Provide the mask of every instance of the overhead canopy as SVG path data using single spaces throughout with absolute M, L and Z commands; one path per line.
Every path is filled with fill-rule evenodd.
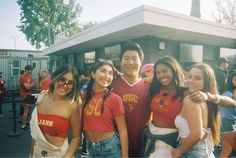
M 209 45 L 230 48 L 236 48 L 236 26 L 228 26 L 213 22 L 168 11 L 160 9 L 145 5 L 139 7 L 120 15 L 84 31 L 79 33 L 72 37 L 63 41 L 61 41 L 43 50 L 44 55 L 56 55 L 93 50 L 94 48 L 101 47 L 114 43 L 128 39 L 132 39 L 137 38 L 144 36 L 154 36 L 159 38 L 164 39 L 179 41 L 189 43 Z

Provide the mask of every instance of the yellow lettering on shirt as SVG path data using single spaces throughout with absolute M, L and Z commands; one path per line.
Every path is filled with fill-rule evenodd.
M 92 99 L 86 107 L 85 110 L 86 115 L 90 116 L 92 115 L 96 116 L 100 116 L 101 115 L 101 111 L 99 107 L 100 104 L 101 106 L 102 100 L 103 99 L 92 98 Z
M 123 94 L 122 99 L 124 103 L 126 113 L 127 112 L 131 112 L 134 108 L 136 103 L 137 105 L 138 101 L 138 96 L 134 94 L 130 93 L 124 95 Z
M 39 120 L 38 124 L 41 125 L 52 127 L 53 125 L 53 121 L 41 119 L 42 120 Z
M 127 94 L 123 95 L 123 98 L 122 98 L 124 102 L 129 102 L 138 103 L 138 96 L 133 94 Z

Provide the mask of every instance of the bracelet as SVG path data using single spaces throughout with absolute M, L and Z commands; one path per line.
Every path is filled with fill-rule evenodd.
M 216 95 L 217 101 L 216 99 L 215 104 L 219 104 L 220 100 L 220 96 L 218 95 Z

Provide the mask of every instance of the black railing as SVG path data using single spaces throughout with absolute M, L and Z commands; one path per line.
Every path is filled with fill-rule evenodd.
M 16 114 L 17 110 L 16 109 L 17 103 L 21 103 L 22 101 L 19 96 L 19 90 L 8 90 L 6 94 L 0 97 L 0 114 L 3 115 L 2 112 L 2 108 L 3 104 L 10 103 L 12 105 L 13 119 L 13 125 L 12 130 L 13 131 L 9 132 L 8 136 L 11 137 L 15 137 L 21 135 L 21 133 L 18 129 L 17 131 L 16 122 L 17 115 Z

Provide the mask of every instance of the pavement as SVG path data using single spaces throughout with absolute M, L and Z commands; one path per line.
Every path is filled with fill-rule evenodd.
M 26 131 L 20 130 L 20 128 L 19 117 L 16 118 L 16 120 L 13 119 L 12 104 L 10 103 L 5 103 L 3 104 L 2 105 L 2 116 L 0 113 L 0 158 L 13 158 L 17 157 L 18 158 L 23 158 L 28 157 L 28 152 L 29 154 L 31 140 L 30 131 Z M 75 155 L 75 158 L 79 158 L 81 157 L 80 152 L 81 151 L 78 147 L 78 150 Z M 220 148 L 215 148 L 215 155 L 217 158 L 220 152 Z M 20 103 L 17 103 L 16 106 L 17 116 L 18 116 L 20 107 Z M 231 157 L 236 156 L 236 152 L 234 152 L 229 156 Z M 3 114 L 6 117 L 2 117 Z M 14 127 L 14 123 L 15 121 L 15 126 Z

